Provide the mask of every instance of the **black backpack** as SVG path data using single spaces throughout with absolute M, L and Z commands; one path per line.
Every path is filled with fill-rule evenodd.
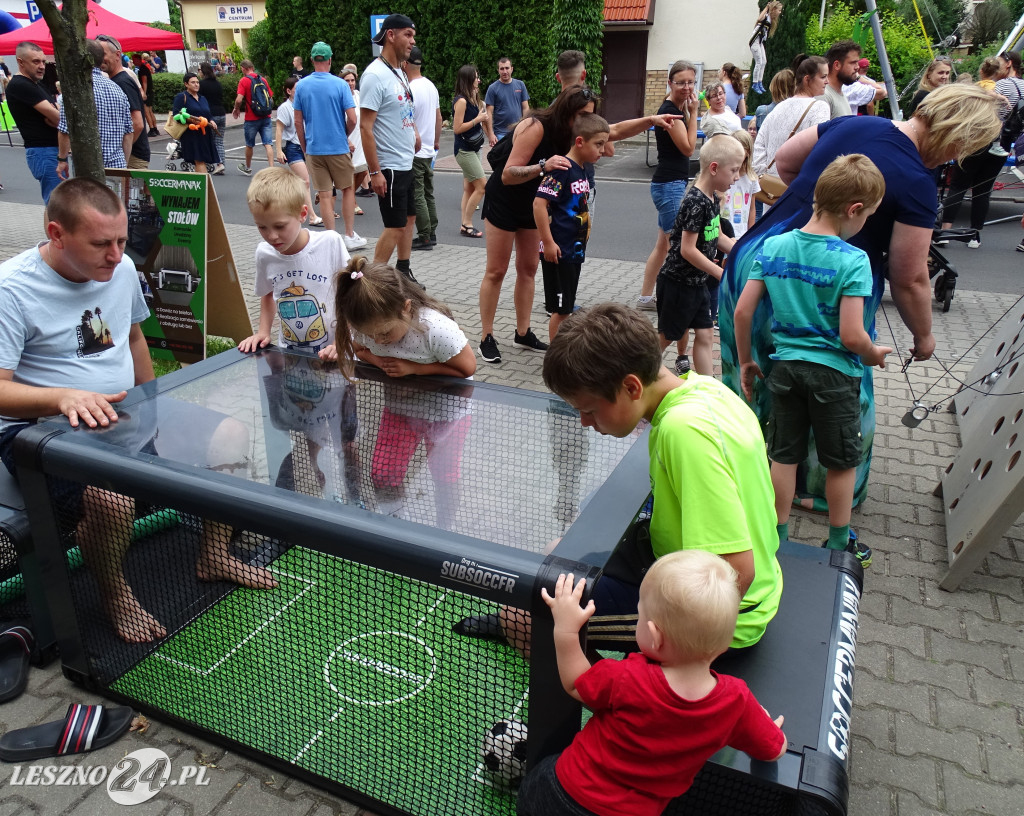
M 500 177 L 511 153 L 514 129 L 506 133 L 488 152 L 487 157 L 488 163 L 492 171 Z
M 1019 94 L 1018 100 L 1003 121 L 999 142 L 1004 149 L 1009 150 L 1024 130 L 1024 84 L 1018 80 L 1014 82 Z
M 251 78 L 251 88 L 249 105 L 249 109 L 252 114 L 259 117 L 265 117 L 271 115 L 273 108 L 269 88 L 264 78 L 255 73 Z

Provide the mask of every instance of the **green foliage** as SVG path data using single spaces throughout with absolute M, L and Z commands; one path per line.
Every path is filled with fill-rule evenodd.
M 177 4 L 172 0 L 167 0 L 167 5 L 170 23 L 173 28 L 172 30 L 178 33 L 182 33 L 181 26 L 181 13 Z
M 603 0 L 554 0 L 552 14 L 554 22 L 554 48 L 552 54 L 552 63 L 557 59 L 557 55 L 566 50 L 580 50 L 586 55 L 586 68 L 590 84 L 595 87 L 599 86 L 598 78 L 602 77 Z M 556 93 L 559 89 L 555 84 L 552 75 L 551 90 Z
M 208 335 L 206 339 L 206 354 L 207 358 L 236 347 L 236 343 L 230 338 L 213 335 Z M 160 377 L 177 370 L 181 369 L 181 364 L 177 361 L 158 358 L 152 358 L 155 377 Z
M 1015 21 L 1010 10 L 1002 0 L 987 0 L 976 5 L 970 20 L 965 27 L 965 33 L 970 39 L 972 43 L 972 53 L 980 50 L 991 44 L 1000 43 L 1009 32 Z
M 233 42 L 228 45 L 226 50 L 226 54 L 231 57 L 235 64 L 236 70 L 240 72 L 240 64 L 242 60 L 246 59 L 246 55 L 237 43 Z
M 270 20 L 265 17 L 256 23 L 249 31 L 247 43 L 249 58 L 260 73 L 265 73 L 267 68 L 270 45 Z
M 183 80 L 183 74 L 165 72 L 153 74 L 153 108 L 156 113 L 166 113 L 170 111 L 174 97 L 184 89 Z M 225 74 L 217 77 L 223 89 L 223 97 L 226 107 L 230 108 L 237 94 L 237 88 L 241 74 Z
M 817 0 L 791 0 L 784 3 L 784 10 L 775 33 L 767 42 L 766 47 L 767 62 L 763 82 L 764 86 L 768 88 L 771 78 L 779 71 L 790 66 L 790 62 L 798 54 L 808 50 L 805 41 L 806 35 L 812 20 L 816 31 L 820 4 Z M 752 113 L 757 105 L 771 102 L 770 94 L 759 95 L 752 92 L 748 94 L 747 105 L 748 111 Z M 756 17 L 749 20 L 749 29 L 752 34 Z M 767 5 L 767 0 L 759 0 L 760 9 Z M 706 66 L 706 72 L 708 68 L 714 69 L 719 66 Z
M 551 83 L 554 72 L 554 32 L 548 23 L 552 18 L 552 0 L 520 0 L 513 9 L 501 3 L 481 3 L 476 0 L 408 0 L 401 10 L 417 23 L 416 41 L 426 57 L 422 72 L 438 86 L 444 116 L 449 116 L 456 73 L 463 64 L 476 63 L 480 73 L 482 90 L 497 77 L 497 59 L 504 55 L 513 62 L 516 77 L 526 82 L 533 107 L 546 105 L 552 97 Z M 373 0 L 267 0 L 267 14 L 269 21 L 269 48 L 265 70 L 275 94 L 291 71 L 292 57 L 300 54 L 308 66 L 312 44 L 320 39 L 330 44 L 334 52 L 333 64 L 336 69 L 350 61 L 362 71 L 372 58 L 369 15 L 382 12 L 378 0 Z
M 880 16 L 884 40 L 896 87 L 902 94 L 901 105 L 916 93 L 918 76 L 931 60 L 928 45 L 918 25 L 910 25 L 893 11 L 883 11 Z M 851 38 L 857 15 L 849 6 L 838 5 L 826 20 L 824 28 L 819 32 L 817 18 L 808 22 L 806 33 L 807 53 L 824 54 L 835 41 Z M 882 79 L 878 70 L 878 57 L 873 36 L 868 36 L 862 55 L 871 61 L 873 68 L 873 78 Z
M 146 25 L 149 27 L 166 31 L 178 34 L 181 34 L 180 27 L 176 27 L 172 24 L 160 22 L 153 22 Z
M 920 11 L 925 28 L 932 43 L 941 43 L 944 38 L 954 33 L 967 14 L 967 0 L 917 0 L 917 5 Z M 904 2 L 898 6 L 901 17 L 913 27 L 920 30 L 920 23 L 915 12 L 913 2 Z
M 196 44 L 197 48 L 200 43 L 212 43 L 217 41 L 216 32 L 214 29 L 195 30 Z

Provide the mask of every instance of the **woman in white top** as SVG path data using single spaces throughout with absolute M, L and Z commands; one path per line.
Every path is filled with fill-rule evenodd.
M 295 128 L 293 103 L 294 89 L 299 79 L 293 76 L 285 80 L 284 87 L 287 98 L 277 109 L 275 141 L 276 161 L 285 165 L 304 182 L 307 208 L 310 216 L 309 226 L 323 226 L 323 219 L 315 215 L 309 189 L 309 174 Z
M 346 80 L 350 87 L 355 105 L 357 121 L 355 129 L 349 135 L 349 144 L 351 151 L 351 159 L 353 166 L 353 182 L 358 194 L 364 182 L 368 180 L 368 169 L 361 142 L 361 134 L 359 126 L 360 110 L 359 101 L 358 76 L 354 66 L 346 65 L 341 74 L 342 79 Z M 362 214 L 361 208 L 356 206 L 356 214 Z
M 800 61 L 795 70 L 795 95 L 780 102 L 765 118 L 757 134 L 754 146 L 753 165 L 755 173 L 779 176 L 777 168 L 772 162 L 778 150 L 791 136 L 829 120 L 830 114 L 828 104 L 819 98 L 823 94 L 828 75 L 827 61 L 821 56 L 809 56 Z
M 701 129 L 704 130 L 707 122 L 713 119 L 719 120 L 726 125 L 730 133 L 742 128 L 741 118 L 733 111 L 727 108 L 726 99 L 726 92 L 722 83 L 716 81 L 709 85 L 705 91 L 705 98 L 709 108 L 701 121 Z

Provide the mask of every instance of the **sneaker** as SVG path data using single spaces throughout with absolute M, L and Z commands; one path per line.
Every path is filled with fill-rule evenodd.
M 352 236 L 344 235 L 343 239 L 347 250 L 351 251 L 365 247 L 367 244 L 367 240 L 353 231 Z
M 247 176 L 251 176 L 252 172 L 251 167 L 247 166 L 243 161 L 238 164 L 238 170 L 242 173 Z
M 148 135 L 154 137 L 159 137 L 160 133 L 158 128 L 154 127 L 149 129 Z
M 636 307 L 637 309 L 645 311 L 656 311 L 657 309 L 656 295 L 646 296 L 637 296 Z
M 437 238 L 436 233 L 431 232 L 430 236 L 430 240 L 432 244 L 437 244 Z
M 355 195 L 359 197 L 373 197 L 375 194 L 371 188 L 364 188 L 360 187 L 355 191 Z
M 425 292 L 426 288 L 424 285 L 418 281 L 410 269 L 399 269 L 400 273 L 409 281 L 421 287 Z
M 417 237 L 412 241 L 412 250 L 433 250 L 433 245 L 430 240 Z
M 214 168 L 211 175 L 225 175 L 225 164 L 218 163 Z
M 991 155 L 1005 158 L 1010 155 L 1000 144 L 995 144 L 989 149 L 988 153 Z
M 528 329 L 524 335 L 520 335 L 516 330 L 514 334 L 514 345 L 531 351 L 544 352 L 548 350 L 548 344 L 544 343 L 538 339 L 531 329 Z
M 1022 241 L 1014 248 L 1019 252 L 1024 252 L 1024 241 Z
M 687 355 L 677 355 L 674 367 L 674 369 L 677 375 L 682 376 L 686 375 L 690 370 L 690 362 Z
M 867 569 L 872 564 L 872 550 L 860 541 L 855 531 L 851 529 L 849 540 L 846 551 L 855 556 L 863 569 Z M 822 548 L 828 548 L 828 540 L 826 539 L 822 544 Z
M 980 247 L 980 240 L 976 239 L 972 239 L 967 243 L 967 247 L 972 249 L 976 249 Z
M 482 359 L 486 362 L 493 363 L 501 363 L 501 356 L 497 344 L 492 334 L 488 334 L 481 342 L 479 348 Z
M 948 239 L 943 239 L 936 241 L 935 244 L 938 247 L 946 247 L 950 244 L 949 243 Z

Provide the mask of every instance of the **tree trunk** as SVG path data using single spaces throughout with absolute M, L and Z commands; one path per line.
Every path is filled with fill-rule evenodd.
M 92 178 L 105 184 L 103 161 L 92 81 L 93 62 L 85 47 L 87 18 L 88 14 L 86 0 L 64 0 L 62 9 L 58 10 L 54 0 L 37 0 L 37 5 L 51 33 L 62 94 L 62 105 L 65 112 L 73 156 L 75 176 Z

